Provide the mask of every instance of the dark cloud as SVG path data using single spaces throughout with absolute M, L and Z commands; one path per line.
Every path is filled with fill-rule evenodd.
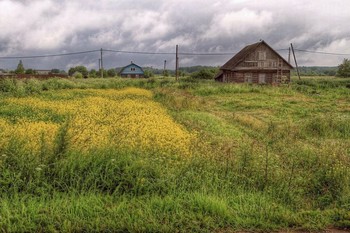
M 299 49 L 346 53 L 350 53 L 350 36 L 348 24 L 350 17 L 347 11 L 350 7 L 350 2 L 346 0 L 295 1 L 273 0 L 266 1 L 250 0 L 170 0 L 166 1 L 156 0 L 117 1 L 103 0 L 99 1 L 91 0 L 60 1 L 50 0 L 0 0 L 0 56 L 8 56 L 50 54 L 99 49 L 100 48 L 120 50 L 162 52 L 175 52 L 175 45 L 179 44 L 181 52 L 213 53 L 228 52 L 236 53 L 245 45 L 263 39 L 276 49 L 287 48 L 291 42 Z M 25 66 L 33 68 L 52 68 L 67 69 L 71 66 L 82 64 L 94 69 L 98 67 L 99 52 L 94 53 L 57 58 L 23 59 Z M 174 56 L 162 55 L 142 55 L 105 52 L 104 57 L 104 66 L 109 68 L 128 64 L 131 60 L 141 65 L 161 67 L 166 58 L 169 67 L 174 67 Z M 338 65 L 344 56 L 317 55 L 297 52 L 300 65 Z M 198 65 L 221 65 L 231 56 L 182 56 L 180 62 L 181 66 Z M 0 59 L 0 68 L 15 68 L 19 60 L 8 60 Z M 281 51 L 282 56 L 287 56 L 287 52 Z

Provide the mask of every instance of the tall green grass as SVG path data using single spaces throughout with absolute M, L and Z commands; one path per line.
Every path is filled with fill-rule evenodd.
M 0 96 L 5 99 L 9 96 L 24 97 L 28 95 L 45 96 L 47 90 L 78 88 L 122 88 L 128 86 L 136 86 L 153 90 L 155 100 L 162 104 L 175 119 L 190 130 L 195 131 L 200 139 L 193 149 L 194 153 L 192 157 L 173 156 L 165 157 L 154 151 L 148 154 L 130 150 L 118 150 L 108 147 L 83 154 L 66 150 L 66 133 L 69 127 L 69 119 L 56 119 L 54 115 L 49 120 L 65 122 L 57 134 L 54 150 L 48 150 L 43 140 L 40 153 L 33 154 L 23 149 L 22 142 L 13 137 L 8 146 L 0 148 L 0 230 L 6 232 L 89 232 L 93 231 L 112 232 L 186 232 L 275 231 L 286 229 L 317 231 L 331 227 L 350 228 L 350 135 L 349 114 L 346 104 L 337 105 L 337 101 L 350 103 L 349 89 L 332 84 L 322 87 L 312 84 L 315 80 L 279 87 L 240 85 L 185 80 L 177 83 L 170 79 L 129 80 L 113 79 L 71 80 L 55 79 L 43 81 L 32 80 L 24 81 L 5 79 L 0 81 Z M 34 118 L 40 115 L 35 109 L 10 108 L 2 105 L 0 116 L 9 119 L 24 112 Z M 316 90 L 316 94 L 309 90 Z

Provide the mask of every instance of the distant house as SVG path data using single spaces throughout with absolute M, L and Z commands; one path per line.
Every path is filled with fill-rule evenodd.
M 120 74 L 121 77 L 140 78 L 142 78 L 144 77 L 144 73 L 143 69 L 139 66 L 131 62 L 132 63 L 128 65 L 124 67 L 123 67 L 119 74 Z
M 35 70 L 35 73 L 39 75 L 48 75 L 52 73 L 51 70 Z
M 221 67 L 219 73 L 215 76 L 215 80 L 221 82 L 249 83 L 272 84 L 290 83 L 290 73 L 293 68 L 288 62 L 264 41 L 260 41 L 260 42 L 249 45 L 245 47 Z

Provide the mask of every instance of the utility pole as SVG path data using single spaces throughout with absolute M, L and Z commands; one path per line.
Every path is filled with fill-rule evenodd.
M 290 64 L 291 48 L 289 46 L 288 55 L 288 63 Z
M 101 48 L 100 52 L 101 50 L 101 56 L 100 60 L 101 70 L 100 68 L 101 74 L 101 78 L 103 78 L 103 49 Z
M 178 59 L 179 59 L 178 56 L 178 45 L 176 45 L 176 60 L 175 69 L 175 73 L 176 81 L 178 81 L 178 64 L 179 66 Z
M 164 64 L 163 75 L 165 78 L 166 65 L 166 60 L 164 60 Z
M 291 42 L 291 47 L 294 59 L 296 67 L 299 80 L 301 79 L 300 76 L 299 70 L 296 58 L 294 50 L 292 43 Z
M 98 65 L 99 69 L 97 70 L 101 71 L 101 59 L 98 59 Z

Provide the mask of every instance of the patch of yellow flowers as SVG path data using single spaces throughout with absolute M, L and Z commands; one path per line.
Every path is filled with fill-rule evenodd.
M 7 107 L 16 106 L 21 106 L 32 109 L 40 119 L 50 119 L 50 114 L 61 116 L 67 121 L 60 123 L 49 121 L 37 120 L 33 117 L 21 117 L 21 112 L 14 123 L 0 117 L 0 147 L 3 148 L 9 145 L 10 141 L 14 139 L 21 142 L 21 146 L 28 150 L 38 153 L 44 147 L 53 150 L 56 136 L 60 128 L 67 124 L 67 131 L 66 138 L 68 146 L 68 150 L 86 152 L 93 150 L 109 147 L 138 150 L 146 152 L 155 152 L 165 154 L 177 154 L 190 155 L 192 142 L 196 139 L 195 134 L 189 132 L 169 116 L 164 108 L 158 103 L 154 102 L 152 92 L 143 89 L 133 88 L 128 88 L 121 90 L 67 90 L 50 92 L 52 98 L 38 97 L 16 98 L 6 99 Z

